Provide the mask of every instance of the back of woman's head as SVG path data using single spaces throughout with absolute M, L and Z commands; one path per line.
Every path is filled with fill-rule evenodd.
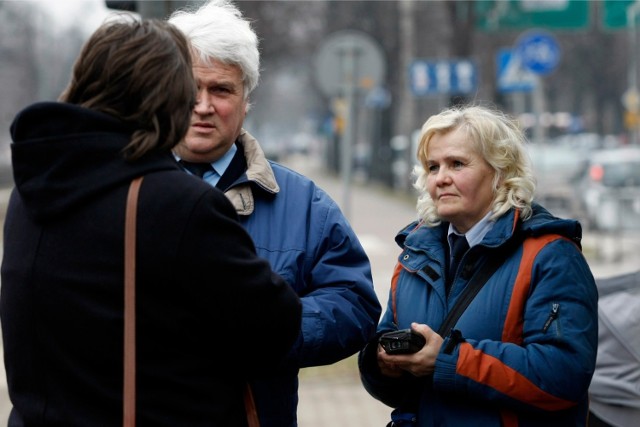
M 169 150 L 181 140 L 188 130 L 192 109 L 195 102 L 195 86 L 188 42 L 182 33 L 170 24 L 157 20 L 136 20 L 129 16 L 107 22 L 97 29 L 85 44 L 74 66 L 70 84 L 60 97 L 60 101 L 75 104 L 114 116 L 126 123 L 133 131 L 132 140 L 125 149 L 126 158 L 136 159 L 153 150 Z
M 427 222 L 432 224 L 440 222 L 435 212 L 435 207 L 426 190 L 426 173 L 430 140 L 437 134 L 446 134 L 454 130 L 464 132 L 468 139 L 472 149 L 486 161 L 494 171 L 493 189 L 494 193 L 494 200 L 492 208 L 494 219 L 505 213 L 511 208 L 521 209 L 521 218 L 528 219 L 531 215 L 531 205 L 535 189 L 535 181 L 526 148 L 526 138 L 523 131 L 515 120 L 502 112 L 488 107 L 471 105 L 451 108 L 429 118 L 423 125 L 417 155 L 422 167 L 416 168 L 415 173 L 417 177 L 415 187 L 422 192 L 418 204 L 418 210 Z

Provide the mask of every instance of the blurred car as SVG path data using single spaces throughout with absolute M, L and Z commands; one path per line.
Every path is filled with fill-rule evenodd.
M 617 149 L 597 150 L 591 152 L 587 168 L 579 184 L 579 188 L 587 218 L 588 225 L 592 228 L 602 230 L 617 230 L 640 229 L 640 147 L 626 147 Z
M 273 161 L 278 162 L 282 161 L 282 159 L 285 149 L 283 141 L 281 139 L 269 137 L 263 138 L 257 138 L 260 146 L 264 152 L 266 158 Z
M 528 145 L 528 149 L 537 183 L 535 199 L 553 214 L 559 217 L 581 219 L 584 215 L 580 198 L 575 189 L 576 183 L 583 174 L 587 164 L 588 154 L 587 150 L 580 150 L 568 144 L 562 143 L 536 143 Z
M 310 133 L 304 132 L 299 132 L 292 135 L 286 145 L 286 150 L 288 155 L 297 154 L 301 154 L 306 155 L 310 153 L 312 146 L 314 142 L 314 137 Z

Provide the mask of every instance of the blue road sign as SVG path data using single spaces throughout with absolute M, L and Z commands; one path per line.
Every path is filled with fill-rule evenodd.
M 537 74 L 543 75 L 548 74 L 555 69 L 560 60 L 561 54 L 560 46 L 552 35 L 544 31 L 538 30 L 532 30 L 522 34 L 517 40 L 515 50 L 521 61 L 523 67 Z
M 478 73 L 476 64 L 470 60 L 462 59 L 464 60 L 416 60 L 411 63 L 409 67 L 409 80 L 412 93 L 416 96 L 420 96 L 440 94 L 466 94 L 473 93 L 477 90 L 478 82 Z
M 531 92 L 535 88 L 537 76 L 529 70 L 522 67 L 521 60 L 519 56 L 511 49 L 507 48 L 501 48 L 496 55 L 497 83 L 496 87 L 499 91 L 504 93 L 511 92 Z

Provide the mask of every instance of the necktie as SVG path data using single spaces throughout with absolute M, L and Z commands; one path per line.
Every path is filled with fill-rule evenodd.
M 466 252 L 469 248 L 469 245 L 465 236 L 463 235 L 452 234 L 450 237 L 452 242 L 451 245 L 451 258 L 448 279 L 448 283 L 452 282 L 458 268 L 461 259 Z
M 206 172 L 214 170 L 210 163 L 197 163 L 181 160 L 180 159 L 180 163 L 184 166 L 183 167 L 198 177 L 202 178 Z

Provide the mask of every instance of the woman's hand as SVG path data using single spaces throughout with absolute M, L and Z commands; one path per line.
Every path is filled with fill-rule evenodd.
M 393 363 L 388 362 L 384 360 L 384 356 L 386 356 L 386 352 L 381 345 L 378 345 L 377 352 L 377 360 L 379 368 L 382 374 L 389 377 L 396 378 L 400 377 L 404 371 L 400 367 Z
M 380 345 L 378 347 L 377 360 L 378 358 L 378 365 L 383 375 L 396 378 L 402 375 L 402 371 L 406 371 L 417 377 L 430 375 L 434 373 L 436 359 L 443 342 L 443 338 L 425 324 L 411 323 L 411 329 L 425 337 L 426 343 L 423 348 L 414 354 L 398 355 L 388 355 Z

